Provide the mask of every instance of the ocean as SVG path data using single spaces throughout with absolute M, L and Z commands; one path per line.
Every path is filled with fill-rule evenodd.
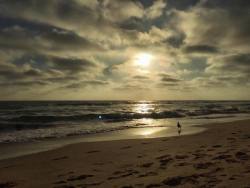
M 185 128 L 195 125 L 217 122 L 223 122 L 250 118 L 250 101 L 2 101 L 0 104 L 0 143 L 12 143 L 29 142 L 51 138 L 62 138 L 74 136 L 84 136 L 131 129 L 132 130 L 138 130 L 148 128 L 152 130 L 162 128 L 175 127 L 178 120 Z

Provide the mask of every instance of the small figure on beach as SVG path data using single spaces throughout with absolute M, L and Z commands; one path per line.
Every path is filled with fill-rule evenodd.
M 181 131 L 181 127 L 182 127 L 180 123 L 179 124 L 179 120 L 177 123 L 178 133 L 180 137 Z

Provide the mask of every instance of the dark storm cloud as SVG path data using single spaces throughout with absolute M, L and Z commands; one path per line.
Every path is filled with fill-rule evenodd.
M 160 78 L 161 76 L 161 81 L 165 83 L 176 83 L 182 81 L 180 79 L 174 78 L 170 75 L 166 74 L 159 74 Z
M 103 70 L 103 74 L 107 76 L 111 76 L 112 75 L 114 70 L 118 70 L 117 66 L 111 65 L 107 67 Z
M 221 72 L 223 74 L 228 73 L 241 74 L 250 77 L 250 54 L 233 54 L 235 55 L 230 55 L 218 57 L 210 60 L 210 66 L 205 70 L 210 73 L 219 73 Z
M 21 70 L 17 68 L 19 67 L 9 65 L 7 64 L 0 64 L 0 78 L 7 80 L 16 80 L 20 79 L 35 78 L 41 77 L 43 76 L 42 72 L 37 69 L 30 68 L 29 70 Z
M 128 30 L 144 31 L 148 31 L 150 29 L 150 25 L 146 25 L 144 20 L 140 18 L 133 17 L 131 18 L 130 18 L 118 24 L 118 25 L 121 29 Z
M 35 81 L 22 81 L 10 82 L 6 82 L 0 83 L 0 86 L 5 87 L 25 87 L 29 88 L 31 86 L 46 86 L 51 83 L 44 81 L 39 81 L 33 80 Z
M 129 91 L 136 91 L 145 90 L 149 90 L 149 88 L 145 87 L 145 86 L 137 84 L 133 84 L 127 83 L 128 84 L 124 84 L 120 86 L 113 88 L 113 90 L 122 91 L 122 92 Z
M 67 51 L 76 50 L 100 50 L 102 49 L 99 45 L 92 43 L 88 40 L 71 31 L 66 31 L 53 29 L 52 32 L 45 33 L 40 36 L 40 37 L 46 41 L 51 44 L 50 50 L 69 50 Z
M 200 78 L 196 79 L 197 83 L 196 81 L 196 87 L 199 86 L 197 87 L 210 88 L 224 88 L 228 86 L 227 84 L 229 83 L 219 80 L 218 80 L 214 78 Z
M 199 0 L 179 0 L 181 1 L 173 0 L 168 0 L 166 1 L 169 9 L 173 9 L 184 10 L 188 9 L 196 5 L 201 1 Z
M 22 0 L 22 2 L 18 0 L 2 0 L 1 2 L 0 9 L 3 15 L 16 16 L 18 15 L 24 18 L 31 20 L 43 21 L 46 22 L 46 18 L 51 18 L 52 20 L 47 20 L 47 22 L 53 21 L 54 18 L 55 19 L 60 19 L 70 21 L 78 21 L 87 17 L 89 17 L 94 14 L 92 10 L 88 7 L 83 4 L 78 3 L 78 1 L 72 0 L 42 0 L 44 1 L 36 0 Z
M 80 36 L 74 32 L 60 28 L 47 24 L 40 23 L 16 18 L 12 18 L 0 17 L 0 21 L 4 21 L 0 25 L 0 41 L 1 49 L 7 48 L 10 49 L 15 49 L 35 51 L 49 51 L 54 50 L 58 51 L 63 50 L 71 51 L 78 50 L 98 50 L 102 48 L 96 44 L 91 43 L 89 40 Z
M 158 87 L 174 87 L 180 85 L 177 83 L 166 82 L 162 82 L 158 84 Z
M 92 62 L 88 60 L 84 59 L 66 58 L 54 57 L 50 57 L 48 60 L 49 67 L 51 67 L 54 69 L 63 71 L 73 73 L 77 73 L 87 71 L 93 68 L 94 68 L 98 67 Z
M 139 80 L 148 80 L 150 78 L 146 76 L 137 75 L 132 77 L 134 78 L 132 79 Z
M 183 50 L 184 50 L 185 53 L 202 53 L 206 54 L 209 53 L 207 54 L 212 53 L 218 53 L 218 49 L 216 47 L 208 45 L 204 45 L 200 44 L 199 45 L 195 45 L 185 46 Z
M 64 84 L 70 82 L 75 82 L 79 80 L 80 79 L 76 76 L 72 76 L 69 75 L 65 76 L 60 76 L 62 77 L 56 76 L 52 77 L 44 79 L 44 80 L 49 82 L 51 83 Z
M 180 18 L 175 21 L 178 22 L 181 29 L 185 34 L 186 32 L 187 39 L 184 41 L 188 43 L 187 45 L 202 45 L 204 44 L 215 47 L 220 47 L 226 50 L 229 48 L 234 49 L 239 49 L 248 48 L 246 44 L 250 41 L 250 26 L 249 3 L 238 3 L 238 1 L 228 1 L 232 3 L 227 3 L 224 6 L 224 1 L 215 0 L 215 1 L 204 1 L 198 6 L 191 9 L 187 11 L 175 11 L 176 15 Z M 213 4 L 219 4 L 222 6 L 206 6 L 206 2 L 210 2 Z
M 175 48 L 180 48 L 184 43 L 185 37 L 186 37 L 184 33 L 178 33 L 178 35 L 176 31 L 176 34 L 167 38 L 164 42 L 165 42 L 169 45 Z
M 244 7 L 246 8 L 250 6 L 250 2 L 245 0 L 229 0 L 225 1 L 221 0 L 212 0 L 214 1 L 207 0 L 203 1 L 205 0 L 201 1 L 201 3 L 203 7 L 212 8 L 223 8 L 232 9 L 236 9 L 240 7 Z
M 47 56 L 36 54 L 37 55 L 27 55 L 23 56 L 18 59 L 14 59 L 14 61 L 6 63 L 0 63 L 0 85 L 5 86 L 11 88 L 12 86 L 16 88 L 19 87 L 39 86 L 43 87 L 70 84 L 73 82 L 78 82 L 83 79 L 88 79 L 87 74 L 91 74 L 94 76 L 96 68 L 98 70 L 98 65 L 86 59 L 66 58 L 59 57 L 53 56 Z M 92 85 L 97 85 L 98 83 L 93 82 L 92 81 Z M 91 82 L 86 82 L 84 83 L 90 85 Z
M 33 69 L 40 70 L 38 71 L 43 71 L 50 74 L 56 75 L 58 71 L 61 72 L 73 74 L 71 73 L 79 73 L 94 70 L 92 69 L 98 68 L 98 64 L 95 63 L 87 59 L 82 58 L 66 57 L 50 56 L 42 54 L 38 54 L 34 53 L 35 54 L 25 54 L 22 56 L 13 60 L 10 65 L 15 65 L 22 68 L 22 67 L 29 66 Z M 34 70 L 33 72 L 28 72 L 31 76 L 31 74 L 35 75 L 35 74 Z
M 86 80 L 88 81 L 83 81 L 76 83 L 70 84 L 62 88 L 67 89 L 81 89 L 89 86 L 94 87 L 105 86 L 109 84 L 110 83 L 106 81 L 96 80 Z
M 158 75 L 160 79 L 156 86 L 159 88 L 165 87 L 168 88 L 174 88 L 181 85 L 182 81 L 182 80 L 175 77 L 174 76 L 163 73 L 161 73 Z

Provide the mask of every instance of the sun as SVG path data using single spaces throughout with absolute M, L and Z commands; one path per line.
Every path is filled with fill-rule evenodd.
M 138 54 L 135 58 L 135 64 L 142 67 L 146 67 L 149 66 L 152 60 L 153 56 L 151 54 L 147 53 L 142 53 Z

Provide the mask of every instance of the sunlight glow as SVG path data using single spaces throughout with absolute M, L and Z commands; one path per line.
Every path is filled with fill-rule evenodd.
M 135 64 L 141 66 L 141 67 L 145 67 L 149 66 L 150 62 L 151 63 L 153 56 L 151 54 L 145 53 L 141 53 L 137 55 L 135 59 Z
M 160 133 L 160 132 L 165 131 L 169 128 L 165 127 L 147 127 L 145 128 L 139 128 L 136 130 L 134 130 L 134 135 L 138 135 L 146 137 L 153 137 Z
M 153 111 L 154 111 L 154 109 L 152 105 L 153 104 L 147 103 L 139 103 L 134 106 L 134 111 L 137 113 L 144 114 L 149 113 Z

